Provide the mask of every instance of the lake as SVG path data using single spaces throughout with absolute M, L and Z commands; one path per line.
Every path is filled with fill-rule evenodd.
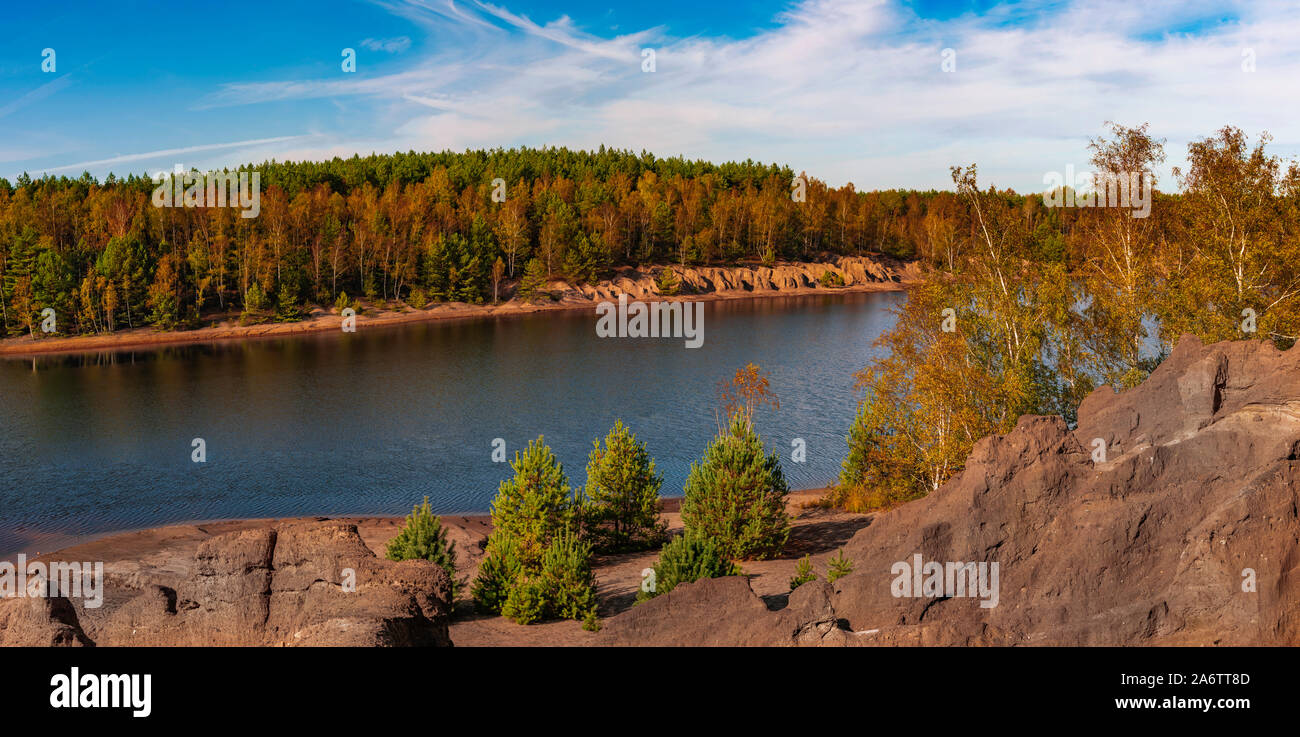
M 822 487 L 837 478 L 857 397 L 852 374 L 868 362 L 875 338 L 894 321 L 890 308 L 905 297 L 899 292 L 835 294 L 706 302 L 703 347 L 687 350 L 682 339 L 598 338 L 593 312 L 549 312 L 472 321 L 444 321 L 367 329 L 362 319 L 355 334 L 327 334 L 113 353 L 0 361 L 0 555 L 31 549 L 40 541 L 196 520 L 317 515 L 398 515 L 428 495 L 436 513 L 485 512 L 510 466 L 492 461 L 493 441 L 502 438 L 510 458 L 530 440 L 544 434 L 574 485 L 585 483 L 586 454 L 619 417 L 645 442 L 664 477 L 663 496 L 680 496 L 691 462 L 698 460 L 718 425 L 717 384 L 751 361 L 768 371 L 781 408 L 760 410 L 756 423 L 770 451 L 779 453 L 791 489 Z M 204 439 L 206 463 L 192 462 L 192 440 Z M 792 462 L 792 440 L 806 443 L 806 462 Z

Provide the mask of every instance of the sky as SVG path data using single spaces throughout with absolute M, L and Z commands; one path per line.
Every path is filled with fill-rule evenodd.
M 202 170 L 266 160 L 317 160 L 356 154 L 524 146 L 611 147 L 715 161 L 750 159 L 783 164 L 837 186 L 852 182 L 858 189 L 951 188 L 949 166 L 978 163 L 981 184 L 1041 192 L 1047 172 L 1087 171 L 1088 141 L 1105 133 L 1104 123 L 1142 124 L 1165 141 L 1168 158 L 1159 188 L 1177 189 L 1169 169 L 1184 162 L 1187 144 L 1228 125 L 1274 136 L 1269 150 L 1290 159 L 1300 147 L 1300 18 L 1294 2 L 1179 2 L 867 0 L 598 2 L 594 0 L 406 0 L 185 3 L 120 2 L 10 3 L 0 18 L 0 176 L 152 173 L 179 165 Z M 355 72 L 344 71 L 344 49 L 355 51 Z

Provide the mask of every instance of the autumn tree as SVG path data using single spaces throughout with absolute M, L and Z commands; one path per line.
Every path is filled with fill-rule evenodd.
M 752 362 L 737 370 L 732 378 L 719 383 L 717 391 L 719 403 L 725 415 L 729 417 L 739 412 L 752 419 L 756 410 L 765 405 L 779 411 L 779 400 L 770 387 L 770 374 Z
M 1285 217 L 1296 213 L 1300 168 L 1293 164 L 1284 176 L 1279 158 L 1265 152 L 1271 136 L 1262 133 L 1252 148 L 1242 130 L 1228 126 L 1212 137 L 1188 145 L 1188 168 L 1175 171 L 1184 192 L 1181 200 L 1186 266 L 1178 269 L 1171 262 L 1160 306 L 1161 340 L 1170 345 L 1183 332 L 1192 332 L 1207 342 L 1265 336 L 1291 343 L 1300 329 L 1300 251 L 1293 221 Z
M 1142 356 L 1147 337 L 1146 320 L 1153 316 L 1157 277 L 1158 222 L 1149 212 L 1144 216 L 1132 207 L 1102 206 L 1102 201 L 1081 221 L 1079 242 L 1082 288 L 1088 298 L 1089 330 L 1085 338 L 1088 347 L 1100 361 L 1105 382 L 1126 387 L 1136 386 L 1153 367 Z M 1143 190 L 1153 192 L 1156 181 L 1155 167 L 1164 161 L 1163 141 L 1151 137 L 1145 124 L 1135 128 L 1108 122 L 1113 139 L 1097 138 L 1090 143 L 1094 176 L 1093 190 L 1102 198 L 1109 191 L 1129 192 L 1130 205 Z

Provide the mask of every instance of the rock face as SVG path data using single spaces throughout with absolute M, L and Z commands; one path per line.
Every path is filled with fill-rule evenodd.
M 327 522 L 292 524 L 234 532 L 210 538 L 200 545 L 187 575 L 173 585 L 134 580 L 127 591 L 110 592 L 102 609 L 84 609 L 78 599 L 12 599 L 0 602 L 0 645 L 210 645 L 448 646 L 451 582 L 444 569 L 424 560 L 394 562 L 377 558 L 362 541 L 354 524 Z
M 683 295 L 771 292 L 791 292 L 817 290 L 831 291 L 835 287 L 821 287 L 821 279 L 828 273 L 837 274 L 845 287 L 853 287 L 910 281 L 918 277 L 915 264 L 903 264 L 886 258 L 858 257 L 841 257 L 834 261 L 778 264 L 771 267 L 742 267 L 732 268 L 671 266 L 680 281 L 679 293 Z M 643 270 L 627 270 L 614 278 L 573 290 L 561 281 L 550 286 L 572 298 L 596 301 L 615 300 L 623 293 L 634 299 L 652 299 L 660 297 L 656 283 L 663 267 L 653 267 Z
M 61 646 L 83 646 L 92 644 L 83 631 L 78 621 L 76 611 L 67 598 L 23 598 L 0 602 L 0 645 L 26 647 Z
M 1101 387 L 1081 404 L 1076 430 L 1054 417 L 1025 416 L 1008 435 L 987 437 L 976 444 L 964 471 L 928 497 L 879 515 L 844 546 L 855 572 L 816 592 L 797 589 L 787 609 L 769 612 L 738 577 L 684 586 L 606 622 L 608 644 L 657 644 L 1060 645 L 1300 645 L 1300 347 L 1283 353 L 1263 342 L 1202 343 L 1185 336 L 1168 359 L 1140 386 L 1122 393 Z M 913 566 L 918 554 L 923 562 L 998 564 L 996 596 L 971 595 L 936 577 L 932 595 L 895 596 L 904 563 Z

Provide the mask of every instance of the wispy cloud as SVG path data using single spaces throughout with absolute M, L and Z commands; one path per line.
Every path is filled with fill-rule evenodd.
M 44 168 L 43 171 L 52 172 L 75 170 L 88 170 L 125 163 L 163 159 L 178 156 L 224 149 L 285 143 L 290 141 L 301 140 L 306 136 L 284 136 L 278 137 L 212 144 L 207 144 L 115 156 L 109 158 Z
M 72 73 L 68 73 L 42 85 L 0 108 L 0 119 L 28 105 L 46 98 L 72 84 Z
M 358 73 L 223 84 L 192 106 L 204 110 L 313 99 L 345 101 L 351 126 L 325 121 L 311 140 L 259 147 L 281 158 L 312 158 L 359 152 L 525 145 L 611 146 L 717 160 L 751 158 L 788 164 L 839 185 L 851 181 L 861 187 L 949 187 L 948 165 L 978 162 L 984 181 L 1025 191 L 1041 188 L 1043 173 L 1086 163 L 1088 138 L 1102 133 L 1102 122 L 1149 123 L 1154 134 L 1168 138 L 1169 165 L 1177 165 L 1187 143 L 1226 124 L 1273 132 L 1277 151 L 1300 151 L 1300 99 L 1288 93 L 1300 73 L 1300 19 L 1288 3 L 1191 0 L 1176 7 L 1091 0 L 1038 0 L 940 20 L 920 17 L 902 0 L 802 0 L 777 16 L 774 25 L 741 38 L 672 35 L 660 27 L 602 36 L 566 17 L 531 18 L 506 6 L 474 0 L 376 0 L 375 5 L 412 24 L 408 52 L 375 61 Z M 655 72 L 642 72 L 642 48 L 655 49 Z M 955 72 L 943 71 L 944 49 L 955 52 Z M 1256 61 L 1254 72 L 1245 71 L 1241 62 L 1248 51 Z M 245 126 L 257 117 L 231 109 Z
M 541 26 L 524 16 L 514 14 L 502 7 L 479 2 L 478 6 L 492 16 L 526 33 L 591 55 L 626 63 L 637 59 L 636 49 L 633 44 L 639 39 L 647 37 L 654 31 L 646 31 L 609 40 L 605 40 L 579 31 L 574 25 L 571 19 L 565 16 Z

